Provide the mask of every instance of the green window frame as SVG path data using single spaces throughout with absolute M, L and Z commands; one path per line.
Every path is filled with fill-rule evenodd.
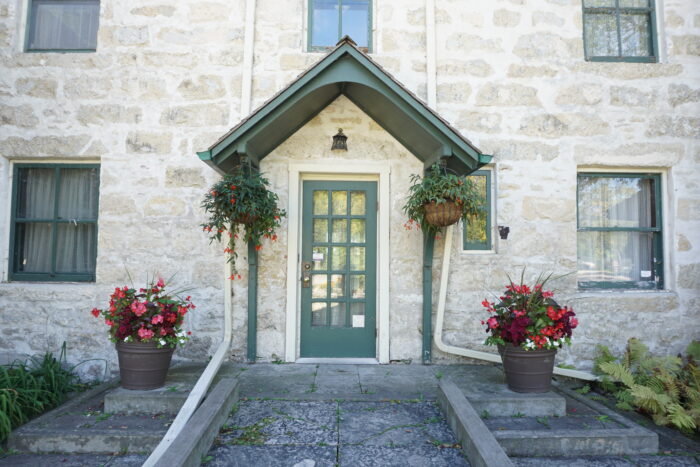
M 663 269 L 663 229 L 661 175 L 657 173 L 608 173 L 582 172 L 577 175 L 577 241 L 578 283 L 579 289 L 664 289 Z M 638 223 L 642 223 L 641 218 L 645 215 L 649 216 L 648 226 L 623 226 L 619 225 L 603 226 L 582 225 L 582 201 L 583 179 L 614 179 L 647 181 L 649 185 L 646 195 L 650 196 L 647 204 L 639 200 L 636 206 L 639 218 Z M 646 256 L 646 270 L 641 267 L 643 259 L 639 259 L 640 280 L 630 280 L 614 279 L 614 270 L 609 280 L 586 280 L 587 270 L 582 266 L 587 263 L 583 261 L 582 245 L 585 245 L 584 235 L 594 234 L 601 232 L 599 239 L 606 245 L 602 253 L 604 263 L 608 263 L 629 261 L 629 256 L 609 261 L 609 257 L 615 258 L 620 251 L 614 248 L 621 245 L 620 240 L 627 240 L 627 247 L 635 247 L 632 237 L 637 236 L 636 242 L 638 247 L 636 252 L 641 257 Z M 603 201 L 601 208 L 611 211 L 619 204 L 624 211 L 625 205 L 633 196 L 620 198 L 614 206 Z M 645 239 L 649 248 L 641 254 Z M 643 198 L 642 190 L 638 190 L 639 199 Z M 615 219 L 618 223 L 624 223 L 625 219 Z M 605 275 L 609 271 L 597 271 Z M 641 212 L 648 206 L 648 211 Z M 622 237 L 626 233 L 628 237 Z M 630 219 L 626 219 L 629 224 Z
M 585 58 L 588 61 L 617 62 L 640 62 L 645 63 L 658 61 L 658 46 L 656 22 L 655 0 L 582 0 L 583 14 L 583 39 Z M 646 46 L 648 53 L 644 54 L 634 54 L 628 53 L 631 46 L 630 42 L 624 39 L 631 36 L 629 26 L 633 27 L 646 26 L 647 35 Z M 592 43 L 592 36 L 600 36 L 604 34 L 614 35 L 616 46 L 615 53 L 601 54 L 596 52 Z M 646 19 L 642 23 L 632 24 L 641 18 Z
M 467 176 L 474 179 L 482 177 L 481 181 L 474 180 L 482 191 L 483 196 L 482 215 L 474 216 L 467 216 L 463 221 L 463 250 L 492 250 L 492 233 L 493 229 L 492 222 L 492 183 L 491 185 L 492 174 L 492 170 L 478 170 Z
M 47 164 L 20 163 L 14 164 L 12 193 L 9 268 L 9 280 L 16 281 L 69 282 L 94 282 L 97 251 L 97 241 L 99 202 L 99 164 Z M 91 169 L 95 171 L 95 179 L 90 191 L 94 194 L 94 217 L 62 218 L 61 211 L 66 205 L 61 205 L 62 178 L 68 171 L 77 169 Z M 86 250 L 89 250 L 86 256 L 90 264 L 88 271 L 76 272 L 59 272 L 57 262 L 57 246 L 59 242 L 59 228 L 71 224 L 77 227 L 86 224 L 94 226 L 89 234 Z M 21 195 L 21 173 L 22 169 L 38 169 L 53 170 L 53 192 L 46 190 L 45 196 L 50 196 L 50 205 L 42 210 L 49 215 L 26 215 L 28 209 L 22 210 Z M 23 272 L 20 262 L 23 251 L 27 251 L 23 242 L 28 241 L 23 234 L 26 225 L 39 223 L 50 226 L 50 266 L 40 271 Z M 77 251 L 79 243 L 77 234 L 74 241 Z M 75 196 L 75 191 L 69 194 Z
M 372 30 L 373 18 L 372 14 L 373 6 L 373 0 L 308 0 L 308 7 L 307 48 L 308 52 L 324 52 L 335 46 L 340 39 L 346 35 L 349 35 L 357 43 L 360 48 L 364 49 L 368 52 L 372 52 Z M 322 2 L 328 4 L 333 4 L 337 2 L 338 18 L 336 33 L 332 43 L 317 43 L 325 41 L 314 38 L 314 13 L 316 4 Z M 354 4 L 367 3 L 367 12 L 366 37 L 355 37 L 343 28 L 343 7 L 349 7 Z
M 100 0 L 29 0 L 28 5 L 25 39 L 25 52 L 34 53 L 91 53 L 96 52 L 100 10 Z M 46 18 L 43 28 L 53 28 L 43 39 L 38 32 L 40 26 L 37 17 L 39 10 L 42 6 L 46 8 L 67 9 L 73 8 L 72 24 L 63 23 L 57 19 L 58 15 L 45 14 Z M 78 11 L 78 7 L 83 7 L 83 11 Z M 70 44 L 71 39 L 78 44 Z

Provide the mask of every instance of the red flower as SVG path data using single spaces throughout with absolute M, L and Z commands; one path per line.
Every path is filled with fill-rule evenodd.
M 93 308 L 91 312 L 94 317 L 98 317 L 100 313 L 100 310 L 96 309 L 98 308 Z
M 158 314 L 160 315 L 156 315 L 152 318 L 151 323 L 155 325 L 155 324 L 159 324 L 163 322 L 164 319 L 162 315 Z
M 163 278 L 159 278 L 159 279 L 156 285 L 158 286 L 156 287 L 163 288 L 165 286 L 165 282 Z
M 141 327 L 138 332 L 138 336 L 143 340 L 146 340 L 151 338 L 154 336 L 154 332 L 150 330 L 143 327 Z

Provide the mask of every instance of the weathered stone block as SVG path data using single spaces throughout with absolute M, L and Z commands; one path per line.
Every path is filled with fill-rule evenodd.
M 193 104 L 195 105 L 179 106 L 170 108 L 163 111 L 160 119 L 160 123 L 166 125 L 200 126 L 219 125 L 224 125 L 228 123 L 229 113 L 229 107 L 225 105 Z
M 5 46 L 10 46 L 10 41 L 11 37 L 9 33 L 9 31 L 6 25 L 1 23 L 0 24 L 0 45 Z
M 670 84 L 668 88 L 669 101 L 670 105 L 674 107 L 688 103 L 700 102 L 700 88 L 693 89 L 684 84 Z
M 109 91 L 111 90 L 111 81 L 107 78 L 93 77 L 83 76 L 66 81 L 64 85 L 64 96 L 71 99 L 90 99 L 103 98 L 109 95 Z
M 168 167 L 166 170 L 166 178 L 165 183 L 166 187 L 188 187 L 203 188 L 205 185 L 205 180 L 200 169 L 175 167 Z
M 18 94 L 41 98 L 49 98 L 51 99 L 56 97 L 57 82 L 51 79 L 33 78 L 20 78 L 15 83 Z
M 650 122 L 646 131 L 646 136 L 670 136 L 681 137 L 700 138 L 700 118 L 679 116 L 675 117 L 671 116 L 661 116 L 653 118 Z
M 655 96 L 653 92 L 644 92 L 634 87 L 620 86 L 611 86 L 610 91 L 610 102 L 612 106 L 635 107 L 649 107 L 653 105 L 655 101 Z
M 683 26 L 685 22 L 684 18 L 676 13 L 675 11 L 671 10 L 665 12 L 665 26 L 670 29 L 673 28 L 677 28 Z
M 130 12 L 132 15 L 152 17 L 159 16 L 171 17 L 177 9 L 171 5 L 154 5 L 152 6 L 146 6 L 132 9 Z
M 683 198 L 678 200 L 678 206 L 677 213 L 678 219 L 682 220 L 695 221 L 700 221 L 700 200 Z
M 700 56 L 700 35 L 683 35 L 679 36 L 672 36 L 672 55 L 687 55 Z
M 182 81 L 179 85 L 177 89 L 180 94 L 189 99 L 212 99 L 224 96 L 225 90 L 222 78 L 218 76 L 207 75 L 203 75 L 196 78 L 196 82 L 189 78 Z
M 130 198 L 121 193 L 100 193 L 100 203 L 99 207 L 100 211 L 99 215 L 102 217 L 107 215 L 114 216 L 128 216 L 132 213 L 137 212 L 136 204 L 133 199 Z
M 477 106 L 542 106 L 537 96 L 537 89 L 532 87 L 515 84 L 496 84 L 490 83 L 483 86 L 476 95 L 475 102 Z
M 145 51 L 142 56 L 144 65 L 152 67 L 161 68 L 164 66 L 180 67 L 190 69 L 194 69 L 197 67 L 198 63 L 197 55 L 190 53 L 177 53 L 159 52 Z
M 540 24 L 544 24 L 559 27 L 561 27 L 565 24 L 565 20 L 559 16 L 551 12 L 547 11 L 536 11 L 532 13 L 532 25 L 536 26 Z
M 123 26 L 110 26 L 100 27 L 99 38 L 100 45 L 104 44 L 114 46 L 127 46 L 131 47 L 145 45 L 149 42 L 149 38 L 148 27 L 144 26 L 138 27 L 130 27 L 121 25 Z
M 600 103 L 602 100 L 603 90 L 602 86 L 595 84 L 580 84 L 560 89 L 556 98 L 556 104 L 564 106 L 575 105 L 594 105 Z
M 656 167 L 671 167 L 680 161 L 685 151 L 683 145 L 674 143 L 667 144 L 661 143 L 632 143 L 618 146 L 605 145 L 601 146 L 578 145 L 574 146 L 574 161 L 579 165 L 639 166 Z
M 499 161 L 532 161 L 541 160 L 547 162 L 551 161 L 559 155 L 559 149 L 557 145 L 549 145 L 541 143 L 496 139 L 494 140 L 480 140 L 480 148 L 489 154 L 493 154 Z M 503 191 L 508 191 L 501 183 L 500 188 Z
M 412 50 L 421 50 L 425 49 L 425 34 L 422 32 L 408 32 L 404 30 L 400 31 L 394 30 L 386 30 L 382 32 L 383 47 L 384 53 L 406 52 Z
M 678 251 L 689 251 L 692 249 L 692 245 L 686 236 L 682 234 L 678 234 L 677 237 L 677 247 Z
M 508 70 L 507 77 L 552 77 L 556 76 L 558 72 L 556 69 L 546 66 L 537 66 L 523 65 L 511 64 Z
M 635 79 L 657 78 L 662 77 L 677 76 L 683 72 L 683 66 L 679 64 L 664 64 L 626 63 L 604 62 L 606 63 L 594 62 L 577 62 L 571 69 L 576 73 L 588 73 L 609 78 L 630 80 Z
M 168 133 L 160 133 L 138 132 L 133 131 L 129 133 L 126 139 L 126 147 L 128 153 L 143 154 L 166 154 L 171 151 L 172 139 L 172 134 Z
M 565 136 L 588 136 L 605 134 L 609 133 L 609 124 L 601 119 L 598 115 L 593 114 L 574 113 L 570 114 L 543 114 L 526 117 L 522 119 L 520 129 L 521 133 L 532 136 L 540 136 L 550 138 L 555 138 Z
M 493 12 L 493 25 L 500 27 L 514 27 L 518 25 L 520 21 L 521 17 L 520 12 L 508 10 L 500 9 Z
M 681 265 L 679 269 L 678 276 L 678 283 L 680 288 L 691 289 L 696 291 L 700 290 L 700 263 Z
M 188 21 L 193 22 L 201 22 L 224 21 L 228 19 L 231 13 L 231 8 L 230 4 L 214 2 L 199 2 L 189 7 Z
M 31 106 L 25 104 L 18 106 L 0 105 L 0 126 L 7 125 L 16 126 L 26 128 L 32 128 L 36 126 L 39 121 L 32 110 Z
M 183 200 L 169 196 L 156 196 L 151 198 L 145 203 L 144 212 L 145 216 L 181 216 L 185 214 L 186 210 L 186 205 Z
M 500 127 L 502 116 L 497 113 L 487 113 L 466 111 L 459 114 L 458 126 L 467 130 L 488 133 L 495 133 L 500 131 Z
M 575 55 L 576 50 L 570 39 L 566 39 L 560 36 L 550 33 L 535 33 L 520 36 L 513 50 L 515 54 L 523 58 L 529 59 L 558 58 L 566 58 Z M 579 38 L 577 42 L 581 42 Z
M 574 200 L 558 199 L 554 199 L 551 197 L 540 198 L 531 196 L 524 196 L 522 206 L 522 212 L 523 218 L 530 221 L 547 219 L 562 222 L 569 222 L 575 220 L 576 204 Z
M 459 83 L 440 83 L 437 87 L 437 98 L 439 102 L 450 103 L 465 103 L 471 93 L 471 86 L 466 82 L 461 82 Z
M 487 39 L 476 35 L 463 33 L 451 34 L 447 39 L 446 48 L 448 50 L 457 50 L 465 53 L 478 51 L 483 52 L 501 52 L 503 51 L 500 39 Z
M 115 104 L 102 104 L 100 105 L 84 105 L 79 108 L 77 114 L 77 120 L 84 125 L 93 124 L 118 123 L 139 123 L 142 118 L 142 112 L 140 108 L 136 107 L 126 107 Z
M 468 75 L 480 77 L 486 77 L 493 74 L 493 68 L 485 60 L 438 60 L 437 67 L 437 71 L 439 75 L 446 75 L 459 76 Z
M 61 156 L 74 157 L 79 154 L 92 137 L 88 135 L 80 135 L 76 136 L 43 136 L 27 139 L 16 137 L 10 137 L 0 141 L 0 154 L 6 157 L 19 157 L 36 156 L 59 157 Z

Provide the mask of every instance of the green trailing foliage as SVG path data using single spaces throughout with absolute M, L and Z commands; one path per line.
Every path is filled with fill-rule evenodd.
M 64 402 L 68 393 L 79 388 L 78 379 L 75 373 L 65 365 L 66 347 L 64 342 L 59 359 L 55 358 L 53 354 L 47 352 L 43 357 L 32 357 L 24 362 L 16 362 L 12 364 L 0 367 L 0 442 L 4 441 L 13 428 L 22 424 L 34 417 Z
M 617 407 L 624 410 L 636 410 L 648 414 L 656 424 L 675 427 L 684 432 L 700 431 L 700 369 L 697 364 L 700 360 L 700 342 L 694 341 L 687 347 L 685 359 L 681 355 L 660 357 L 651 355 L 645 345 L 637 339 L 632 338 L 628 341 L 624 354 L 617 359 L 606 346 L 598 346 L 598 354 L 595 360 L 594 372 L 602 376 L 599 387 L 613 395 L 617 401 Z

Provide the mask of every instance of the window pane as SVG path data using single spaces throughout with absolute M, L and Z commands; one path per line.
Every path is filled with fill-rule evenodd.
M 347 191 L 332 191 L 332 215 L 347 215 Z
M 351 215 L 364 215 L 365 211 L 366 197 L 365 192 L 359 191 L 352 191 L 351 194 Z
M 331 277 L 331 287 L 330 298 L 343 298 L 345 295 L 345 274 L 332 274 Z
M 596 13 L 586 13 L 584 16 L 584 30 L 586 51 L 588 56 L 618 56 L 618 45 L 616 19 L 614 14 Z
M 326 243 L 328 242 L 328 219 L 314 219 L 313 224 L 313 242 Z
M 326 326 L 327 316 L 327 304 L 324 302 L 317 302 L 312 304 L 312 309 L 311 326 Z
M 17 262 L 17 272 L 36 273 L 51 273 L 51 248 L 52 226 L 48 223 L 18 223 L 15 232 L 15 249 L 18 253 Z
M 332 222 L 332 242 L 337 243 L 343 243 L 347 241 L 347 219 L 334 219 Z
M 648 227 L 656 227 L 654 192 L 654 179 L 633 177 L 591 177 L 579 177 L 578 186 L 578 203 L 579 227 L 625 227 L 629 228 Z
M 17 205 L 17 217 L 31 219 L 54 219 L 55 181 L 55 169 L 51 168 L 21 168 L 19 171 L 18 181 L 19 185 Z
M 350 247 L 350 269 L 354 271 L 365 271 L 365 247 Z
M 347 247 L 332 247 L 332 270 L 343 270 L 346 268 L 347 260 Z
M 342 27 L 341 36 L 349 35 L 360 47 L 368 47 L 369 9 L 369 0 L 342 0 Z
M 58 219 L 88 219 L 93 220 L 97 218 L 98 186 L 98 176 L 97 169 L 62 169 L 60 177 Z
M 351 278 L 350 288 L 351 288 L 350 294 L 352 299 L 361 299 L 365 298 L 365 275 L 352 275 Z
M 350 305 L 352 320 L 351 324 L 353 328 L 365 328 L 365 303 L 351 303 Z
M 486 175 L 473 175 L 469 177 L 475 184 L 479 194 L 484 202 L 481 207 L 483 209 L 476 215 L 471 215 L 466 217 L 465 230 L 465 243 L 472 245 L 481 245 L 488 246 L 488 211 L 491 207 L 487 205 L 488 200 L 487 191 L 488 184 Z
M 650 37 L 650 19 L 648 14 L 621 14 L 620 19 L 622 50 L 622 56 L 651 56 Z
M 584 0 L 584 7 L 614 7 L 615 5 L 615 0 Z
M 323 274 L 313 274 L 312 277 L 312 298 L 327 298 L 327 275 Z
M 29 30 L 29 49 L 64 50 L 96 49 L 99 14 L 99 0 L 33 0 Z
M 365 219 L 351 219 L 351 243 L 364 243 L 366 239 L 365 230 Z
M 653 232 L 608 232 L 587 231 L 578 233 L 578 282 L 596 281 L 611 282 L 627 281 L 646 282 L 654 280 L 653 274 L 654 268 L 653 259 Z
M 649 4 L 649 0 L 620 0 L 619 3 L 620 7 L 646 8 L 650 6 Z
M 312 25 L 311 46 L 334 46 L 340 38 L 338 29 L 339 23 L 338 0 L 312 0 Z
M 60 223 L 57 227 L 56 262 L 56 273 L 90 273 L 95 270 L 95 257 L 94 253 L 96 236 L 95 231 L 96 226 L 93 224 L 86 224 Z
M 328 215 L 328 191 L 313 191 L 313 215 Z
M 313 266 L 314 270 L 323 270 L 327 269 L 328 251 L 328 247 L 314 247 L 312 254 Z
M 344 327 L 346 324 L 346 312 L 345 314 L 346 307 L 346 303 L 340 303 L 336 302 L 330 304 L 330 325 L 336 327 Z

